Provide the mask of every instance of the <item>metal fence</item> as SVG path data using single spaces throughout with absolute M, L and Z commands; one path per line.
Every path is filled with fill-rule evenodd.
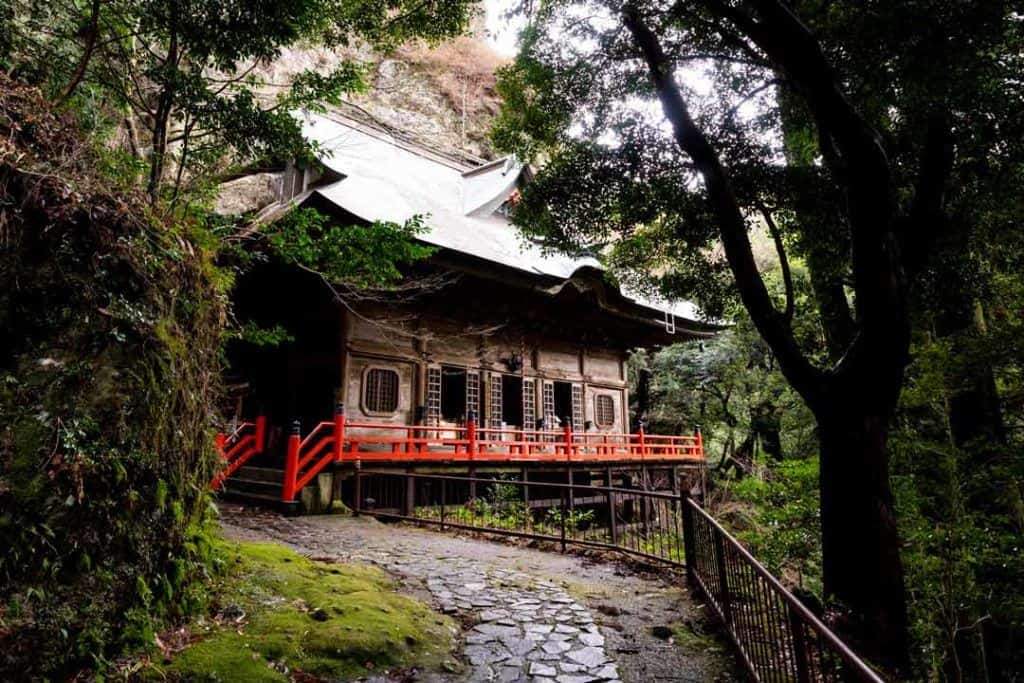
M 799 683 L 838 681 L 869 681 L 881 683 L 882 679 L 775 578 L 735 539 L 713 518 L 694 501 L 688 498 L 683 503 L 686 567 L 690 584 L 704 594 L 712 608 L 720 618 L 754 679 L 760 681 L 795 681 Z
M 704 595 L 736 646 L 752 678 L 757 681 L 809 683 L 835 681 L 868 681 L 882 683 L 881 679 L 684 491 L 678 493 L 586 484 L 398 472 L 356 471 L 353 495 L 355 512 L 386 518 L 407 520 L 450 528 L 554 542 L 564 551 L 569 545 L 618 551 L 686 570 L 690 586 Z

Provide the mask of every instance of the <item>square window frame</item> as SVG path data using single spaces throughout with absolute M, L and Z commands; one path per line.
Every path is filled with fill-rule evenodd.
M 360 396 L 360 406 L 363 412 L 368 416 L 381 417 L 392 417 L 397 414 L 401 405 L 401 391 L 402 387 L 401 374 L 397 368 L 378 364 L 373 364 L 365 367 L 362 372 Z M 395 403 L 395 408 L 390 411 L 371 410 L 367 402 L 368 377 L 370 373 L 375 370 L 389 372 L 395 375 L 397 384 L 396 388 Z
M 594 425 L 600 430 L 607 431 L 615 428 L 615 399 L 613 393 L 604 392 L 594 394 Z M 607 399 L 611 405 L 610 411 L 611 419 L 611 423 L 602 423 L 599 419 L 602 413 L 600 405 L 602 399 Z

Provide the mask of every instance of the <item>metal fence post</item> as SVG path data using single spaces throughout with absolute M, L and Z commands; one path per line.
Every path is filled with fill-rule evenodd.
M 561 550 L 564 554 L 567 548 L 566 541 L 566 518 L 568 511 L 566 504 L 566 489 L 562 488 L 561 512 L 560 516 L 561 526 Z
M 798 683 L 810 683 L 811 679 L 809 670 L 805 637 L 803 624 L 794 610 L 787 605 L 788 619 L 792 639 L 794 660 Z
M 683 524 L 684 556 L 687 579 L 691 589 L 696 591 L 697 585 L 696 579 L 697 557 L 693 511 L 691 505 L 689 491 L 685 486 L 679 493 L 679 499 Z
M 441 482 L 440 518 L 440 529 L 444 531 L 445 525 L 445 510 L 446 488 L 446 480 L 442 478 Z
M 606 492 L 608 503 L 608 509 L 611 544 L 618 546 L 618 530 L 616 520 L 615 499 L 615 495 L 612 489 L 612 471 L 610 467 L 606 471 Z
M 731 598 L 728 582 L 728 574 L 725 553 L 725 546 L 724 539 L 720 531 L 714 529 L 713 533 L 720 592 L 720 602 L 725 622 L 730 631 L 733 629 L 733 624 Z

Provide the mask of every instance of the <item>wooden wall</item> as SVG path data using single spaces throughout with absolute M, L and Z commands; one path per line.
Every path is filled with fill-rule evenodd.
M 621 350 L 586 347 L 559 340 L 542 337 L 512 325 L 483 329 L 462 321 L 435 315 L 402 315 L 370 308 L 357 314 L 346 313 L 343 335 L 342 389 L 338 398 L 345 403 L 350 421 L 382 421 L 397 424 L 415 424 L 418 406 L 421 414 L 427 405 L 427 386 L 431 369 L 446 366 L 465 369 L 480 376 L 479 424 L 490 424 L 495 397 L 491 382 L 500 382 L 501 374 L 512 374 L 532 382 L 536 415 L 540 417 L 544 411 L 546 390 L 549 405 L 554 382 L 567 382 L 576 387 L 573 393 L 575 415 L 592 423 L 591 430 L 596 432 L 595 401 L 599 394 L 611 395 L 615 408 L 615 423 L 602 431 L 628 432 L 628 400 L 626 384 L 626 354 Z M 399 406 L 391 416 L 369 414 L 364 403 L 364 377 L 369 367 L 392 368 L 400 375 Z M 452 423 L 438 420 L 441 425 Z

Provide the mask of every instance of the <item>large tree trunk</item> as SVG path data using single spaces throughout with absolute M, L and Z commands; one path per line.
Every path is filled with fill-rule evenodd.
M 891 670 L 907 671 L 907 614 L 899 539 L 889 483 L 887 442 L 889 416 L 885 410 L 866 410 L 854 400 L 846 400 L 829 412 L 832 417 L 819 417 L 818 424 L 821 450 L 820 473 L 823 579 L 826 598 L 838 600 L 849 609 L 850 623 L 842 630 L 857 638 L 860 651 L 872 655 L 876 662 Z

